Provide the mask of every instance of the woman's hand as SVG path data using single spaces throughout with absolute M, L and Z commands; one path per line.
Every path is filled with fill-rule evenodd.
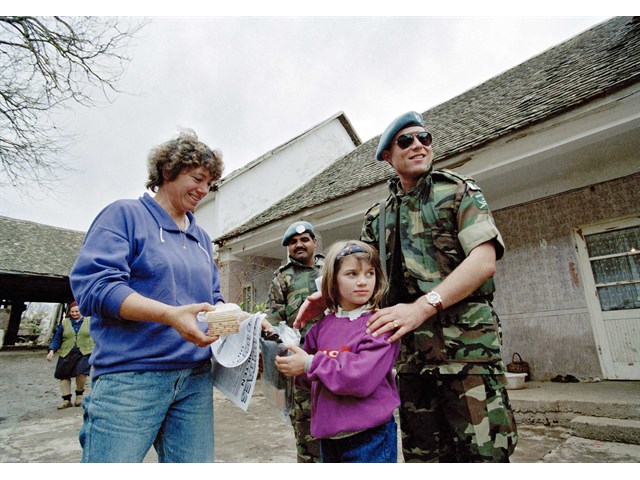
M 152 321 L 166 324 L 176 329 L 185 340 L 199 347 L 205 347 L 216 341 L 220 336 L 209 336 L 204 333 L 198 324 L 196 317 L 199 312 L 215 311 L 215 307 L 207 302 L 178 306 L 171 306 L 158 301 L 147 298 L 137 293 L 132 293 L 124 299 L 120 307 L 120 318 L 135 321 Z
M 277 368 L 280 372 L 289 377 L 294 377 L 304 373 L 304 366 L 309 354 L 300 348 L 292 345 L 285 345 L 286 348 L 294 354 L 286 356 L 276 356 L 275 363 Z
M 49 350 L 47 355 L 46 358 L 47 361 L 51 362 L 52 358 L 53 358 L 54 352 L 53 350 Z
M 264 318 L 261 322 L 261 329 L 265 331 L 269 334 L 273 334 L 274 332 L 274 327 Z
M 196 317 L 199 312 L 212 311 L 215 309 L 210 303 L 203 303 L 199 304 L 193 304 L 176 307 L 168 307 L 163 323 L 166 323 L 176 329 L 181 336 L 187 341 L 199 347 L 204 347 L 209 345 L 218 340 L 219 335 L 208 335 L 202 331 L 197 322 Z

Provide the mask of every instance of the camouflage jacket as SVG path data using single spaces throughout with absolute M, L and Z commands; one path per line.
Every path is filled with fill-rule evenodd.
M 389 304 L 412 302 L 436 286 L 462 262 L 473 248 L 489 240 L 495 240 L 497 258 L 501 258 L 504 252 L 504 244 L 482 193 L 473 180 L 448 170 L 434 170 L 427 173 L 410 192 L 401 195 L 397 178 L 390 181 L 390 194 L 386 203 L 386 262 L 391 284 L 390 292 L 401 292 Z M 440 312 L 411 333 L 404 336 L 397 365 L 398 373 L 416 373 L 437 368 L 441 373 L 501 373 L 504 369 L 501 357 L 501 330 L 498 318 L 491 304 L 494 288 L 493 279 L 487 279 L 480 288 L 464 300 Z M 376 204 L 366 214 L 361 237 L 362 241 L 378 246 L 380 204 Z M 396 224 L 400 233 L 396 237 Z
M 271 284 L 268 303 L 266 311 L 267 319 L 272 325 L 276 325 L 281 321 L 286 321 L 287 325 L 292 326 L 298 313 L 299 309 L 306 298 L 317 290 L 315 280 L 321 275 L 321 271 L 324 264 L 324 257 L 316 254 L 314 266 L 309 267 L 294 260 L 290 261 L 276 270 Z M 310 328 L 311 322 L 301 331 L 302 336 Z

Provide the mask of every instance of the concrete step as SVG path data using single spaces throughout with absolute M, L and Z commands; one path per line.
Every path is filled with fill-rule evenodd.
M 568 401 L 512 400 L 511 402 L 516 420 L 521 423 L 530 424 L 541 424 L 551 426 L 560 426 L 570 428 L 572 420 L 578 417 L 588 417 L 640 421 L 638 405 L 628 404 L 606 404 L 594 402 Z
M 577 416 L 570 421 L 570 425 L 573 435 L 583 438 L 601 441 L 640 445 L 640 421 L 636 420 L 601 417 L 585 416 Z
M 527 382 L 525 389 L 509 391 L 510 400 L 517 422 L 521 424 L 556 426 L 571 428 L 571 421 L 575 418 L 581 416 L 640 421 L 640 382 L 631 381 L 619 382 L 608 381 L 596 383 L 570 383 L 566 384 L 550 382 L 535 382 Z

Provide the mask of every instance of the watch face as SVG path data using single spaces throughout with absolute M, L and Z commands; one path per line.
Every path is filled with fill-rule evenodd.
M 434 292 L 429 292 L 427 295 L 427 300 L 431 303 L 437 303 L 441 301 L 440 295 L 438 293 Z

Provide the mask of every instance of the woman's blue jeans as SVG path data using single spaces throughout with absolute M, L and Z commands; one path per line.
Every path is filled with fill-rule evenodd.
M 127 372 L 102 375 L 92 383 L 92 390 L 83 402 L 84 420 L 79 436 L 82 449 L 82 462 L 109 463 L 142 462 L 153 444 L 157 453 L 159 462 L 214 462 L 213 388 L 210 362 L 198 368 L 168 371 Z
M 338 439 L 320 439 L 322 463 L 397 463 L 397 424 L 393 418 L 386 423 L 350 436 Z

